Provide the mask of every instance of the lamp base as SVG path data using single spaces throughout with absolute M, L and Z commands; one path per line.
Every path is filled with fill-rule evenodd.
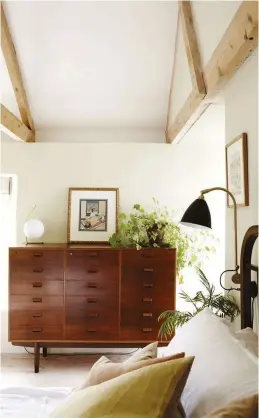
M 26 246 L 29 245 L 42 245 L 45 243 L 43 242 L 30 242 L 27 240 L 27 236 L 26 238 L 25 244 Z

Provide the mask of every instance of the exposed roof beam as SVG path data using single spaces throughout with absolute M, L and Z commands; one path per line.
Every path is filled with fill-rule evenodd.
M 183 135 L 185 135 L 199 117 L 202 115 L 209 105 L 209 103 L 203 100 L 205 95 L 197 93 L 196 90 L 193 89 L 192 93 L 188 97 L 186 101 L 176 116 L 172 124 L 166 132 L 166 143 L 172 143 L 172 138 L 175 139 L 180 132 Z
M 180 111 L 166 131 L 166 138 L 169 143 L 180 140 L 198 119 L 220 90 L 233 76 L 238 69 L 243 63 L 258 46 L 258 0 L 252 1 L 248 1 L 244 0 L 237 11 L 229 26 L 225 32 L 218 45 L 211 57 L 203 72 L 207 93 L 203 98 L 196 93 L 195 88 L 188 98 Z
M 0 109 L 0 130 L 4 132 L 11 137 L 16 140 L 26 142 L 35 142 L 35 137 L 33 132 L 21 121 L 2 104 L 0 104 L 1 108 Z
M 249 56 L 254 49 L 258 46 L 258 0 L 253 1 L 243 1 L 226 31 L 205 68 L 204 73 L 205 82 L 207 87 L 207 92 L 209 97 L 214 97 L 223 86 L 227 82 L 231 79 L 233 75 L 237 70 Z
M 179 8 L 181 21 L 183 30 L 183 34 L 185 46 L 193 87 L 197 92 L 199 94 L 205 94 L 206 90 L 202 72 L 200 53 L 198 43 L 194 26 L 192 13 L 191 4 L 189 0 L 179 0 Z
M 22 77 L 17 58 L 15 48 L 13 44 L 2 2 L 1 4 L 1 46 L 11 81 L 20 113 L 23 122 L 30 130 L 34 132 L 34 125 L 29 106 L 27 98 L 25 89 L 23 83 Z

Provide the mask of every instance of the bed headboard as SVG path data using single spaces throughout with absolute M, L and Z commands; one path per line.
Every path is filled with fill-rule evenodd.
M 250 227 L 247 231 L 245 235 L 242 243 L 241 254 L 241 316 L 241 328 L 249 327 L 253 328 L 254 307 L 253 300 L 257 297 L 258 291 L 258 266 L 251 263 L 252 252 L 253 250 L 254 244 L 258 236 L 258 230 L 259 232 L 258 224 Z M 252 280 L 251 275 L 252 270 L 257 273 L 257 281 Z

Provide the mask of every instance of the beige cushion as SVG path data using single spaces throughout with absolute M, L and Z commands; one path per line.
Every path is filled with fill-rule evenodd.
M 135 362 L 131 361 L 132 362 L 115 363 L 111 362 L 107 357 L 103 356 L 94 364 L 89 373 L 86 381 L 80 389 L 90 386 L 96 385 L 124 374 L 138 369 L 149 365 L 159 363 L 165 361 L 176 359 L 184 357 L 184 353 L 180 353 L 168 357 L 156 358 L 152 358 L 145 360 L 139 360 Z
M 237 400 L 228 404 L 220 409 L 215 410 L 208 414 L 203 418 L 258 418 L 258 394 L 242 399 Z
M 138 361 L 151 359 L 152 358 L 156 358 L 157 356 L 157 352 L 158 342 L 153 342 L 135 353 L 128 359 L 123 362 L 130 363 L 134 363 Z
M 143 367 L 97 385 L 75 392 L 50 415 L 51 418 L 145 418 L 163 418 L 168 406 L 176 408 L 178 406 L 171 404 L 175 398 L 178 403 L 180 394 L 179 389 L 182 385 L 182 380 L 186 381 L 189 372 L 194 359 L 193 357 L 189 357 L 176 360 L 171 360 L 160 362 Z

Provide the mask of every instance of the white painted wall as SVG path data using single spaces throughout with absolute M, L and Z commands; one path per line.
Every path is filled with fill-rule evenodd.
M 9 246 L 15 245 L 16 241 L 16 220 L 17 198 L 17 180 L 16 176 L 11 176 L 12 179 L 11 194 L 0 194 L 0 281 L 1 285 L 0 298 L 0 353 L 8 350 L 7 340 L 8 330 L 8 286 L 8 254 Z
M 248 157 L 249 191 L 249 207 L 238 207 L 238 250 L 240 255 L 241 246 L 244 235 L 248 228 L 253 225 L 258 223 L 258 51 L 256 51 L 241 67 L 226 87 L 223 94 L 224 94 L 226 110 L 226 145 L 243 132 L 247 133 L 248 137 Z M 226 267 L 231 268 L 234 264 L 233 209 L 227 209 L 226 228 Z M 255 259 L 257 255 L 256 249 L 254 255 Z M 236 297 L 240 296 L 235 292 Z
M 163 129 L 159 128 L 119 128 L 112 127 L 114 128 L 60 128 L 53 129 L 49 128 L 37 130 L 36 135 L 36 142 L 70 142 L 74 143 L 78 142 L 105 143 L 109 142 L 112 143 L 121 142 L 125 143 L 127 142 L 132 143 L 136 142 L 143 143 L 165 143 L 165 133 Z
M 192 90 L 192 84 L 191 75 L 190 71 L 186 52 L 182 25 L 180 16 L 179 14 L 178 20 L 177 35 L 176 39 L 174 57 L 172 77 L 173 81 L 173 89 L 171 90 L 170 103 L 170 120 L 171 123 L 181 109 Z
M 14 142 L 2 137 L 2 144 L 1 167 L 3 173 L 8 172 L 17 174 L 18 184 L 17 219 L 17 243 L 24 243 L 23 225 L 29 213 L 36 203 L 37 207 L 33 215 L 39 218 L 44 222 L 46 231 L 44 238 L 44 242 L 67 242 L 67 200 L 69 187 L 118 187 L 120 191 L 120 210 L 129 212 L 135 202 L 142 203 L 147 209 L 152 207 L 152 196 L 156 197 L 162 205 L 167 205 L 169 209 L 185 208 L 198 196 L 201 189 L 217 185 L 223 185 L 225 180 L 224 164 L 224 107 L 213 105 L 206 112 L 181 143 L 177 145 L 160 144 L 104 143 L 48 143 L 22 144 Z M 224 219 L 224 202 L 221 195 L 211 194 L 207 199 L 212 212 L 216 235 L 222 236 L 222 216 Z M 12 346 L 5 344 L 5 351 L 13 350 Z

